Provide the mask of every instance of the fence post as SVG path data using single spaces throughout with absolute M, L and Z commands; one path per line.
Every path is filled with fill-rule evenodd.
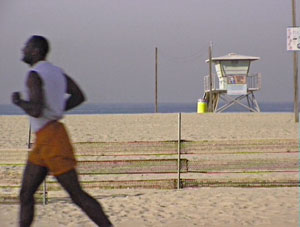
M 47 192 L 46 179 L 45 177 L 43 184 L 43 205 L 46 205 L 48 203 Z M 31 125 L 29 125 L 29 129 L 28 144 L 28 149 L 31 149 Z
M 181 187 L 181 179 L 180 175 L 181 169 L 180 171 L 181 167 L 181 155 L 180 157 L 181 153 L 181 113 L 178 113 L 178 174 L 177 185 L 177 189 L 180 189 Z
M 29 150 L 31 147 L 31 125 L 29 125 L 29 129 L 28 142 L 27 146 Z M 28 152 L 28 154 L 29 154 L 29 153 Z

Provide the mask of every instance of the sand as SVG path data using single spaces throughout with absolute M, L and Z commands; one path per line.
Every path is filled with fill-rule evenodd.
M 256 226 L 264 227 L 288 226 L 298 226 L 298 188 L 262 188 L 258 189 L 252 188 L 201 188 L 199 189 L 169 190 L 137 190 L 139 191 L 132 190 L 103 192 L 99 195 L 93 194 L 101 203 L 115 226 L 125 227 L 134 226 L 140 227 L 147 226 L 168 226 L 172 227 L 193 226 Z M 96 226 L 74 205 L 67 200 L 65 201 L 56 201 L 45 206 L 41 205 L 37 205 L 35 222 L 33 226 L 39 227 L 58 226 L 67 226 L 72 227 L 79 226 Z M 0 205 L 0 214 L 1 226 L 16 226 L 18 205 Z
M 298 124 L 295 123 L 293 114 L 285 113 L 272 114 L 270 113 L 259 113 L 227 114 L 182 114 L 182 131 L 181 136 L 183 140 L 191 140 L 195 141 L 204 140 L 225 140 L 248 139 L 255 139 L 298 138 Z M 113 115 L 69 115 L 63 120 L 66 124 L 73 142 L 90 142 L 131 141 L 165 141 L 178 139 L 178 114 L 138 114 L 120 115 L 117 114 Z M 0 119 L 0 148 L 26 148 L 28 137 L 29 125 L 26 116 L 1 116 Z
M 179 227 L 184 226 L 272 226 L 298 226 L 299 216 L 299 187 L 256 188 L 222 187 L 205 187 L 201 188 L 185 188 L 180 190 L 128 189 L 98 190 L 92 189 L 88 192 L 96 197 L 103 207 L 115 226 L 156 226 L 160 227 L 169 226 Z M 298 124 L 295 123 L 293 114 L 287 113 L 248 113 L 241 114 L 182 114 L 182 139 L 196 141 L 225 141 L 250 140 L 273 139 L 298 139 Z M 178 114 L 133 114 L 131 115 L 67 115 L 64 120 L 74 143 L 85 142 L 153 141 L 164 141 L 177 140 L 178 134 Z M 65 196 L 51 200 L 49 204 L 45 206 L 37 204 L 34 226 L 40 227 L 65 226 L 96 226 Z M 25 116 L 0 116 L 0 147 L 1 151 L 26 150 L 28 139 L 28 122 Z M 18 204 L 7 204 L 0 204 L 0 227 L 17 226 Z M 128 175 L 128 180 L 132 176 Z

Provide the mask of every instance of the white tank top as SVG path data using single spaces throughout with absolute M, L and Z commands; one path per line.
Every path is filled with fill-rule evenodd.
M 41 61 L 34 65 L 31 71 L 38 73 L 42 81 L 43 86 L 44 98 L 44 106 L 43 111 L 40 117 L 36 118 L 30 117 L 31 126 L 34 132 L 36 132 L 44 127 L 48 122 L 61 119 L 63 117 L 65 106 L 65 99 L 67 83 L 64 74 L 63 70 L 47 61 Z

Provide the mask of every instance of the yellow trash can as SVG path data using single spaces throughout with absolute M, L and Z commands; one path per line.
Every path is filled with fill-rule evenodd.
M 198 99 L 197 109 L 197 113 L 206 113 L 207 111 L 207 102 L 203 99 Z

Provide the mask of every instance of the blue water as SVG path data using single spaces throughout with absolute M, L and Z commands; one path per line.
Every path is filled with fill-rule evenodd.
M 123 114 L 146 113 L 155 113 L 155 108 L 154 104 L 149 103 L 133 104 L 124 103 L 120 104 L 94 104 L 88 103 L 84 104 L 73 110 L 68 112 L 68 114 Z M 193 113 L 197 112 L 197 103 L 162 103 L 158 105 L 158 113 L 176 113 L 180 112 L 185 113 Z M 294 112 L 293 102 L 288 103 L 259 103 L 261 112 Z M 24 115 L 24 112 L 19 108 L 10 104 L 0 105 L 0 115 Z M 223 112 L 249 112 L 248 110 L 240 106 L 235 105 Z

